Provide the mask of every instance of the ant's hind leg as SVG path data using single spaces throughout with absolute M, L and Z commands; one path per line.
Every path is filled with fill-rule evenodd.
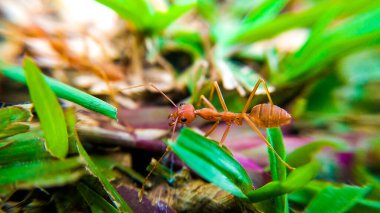
M 225 130 L 221 140 L 219 144 L 220 147 L 222 147 L 225 139 L 226 139 L 227 136 L 231 126 L 231 124 L 227 124 L 227 128 Z
M 271 98 L 270 93 L 266 84 L 264 80 L 260 78 L 254 87 L 246 103 L 242 112 L 242 114 L 244 114 L 246 113 L 251 102 L 261 82 L 263 85 L 265 90 L 269 101 L 271 105 L 271 109 L 273 109 L 273 102 Z
M 271 149 L 276 156 L 277 159 L 281 161 L 281 163 L 287 167 L 288 169 L 292 170 L 296 169 L 295 168 L 286 163 L 281 157 L 275 150 L 271 144 L 269 143 L 265 137 L 259 130 L 256 126 L 249 118 L 246 114 L 243 114 L 243 117 L 249 125 L 258 135 L 266 144 L 269 149 Z
M 208 137 L 217 127 L 219 123 L 219 121 L 216 121 L 210 129 L 205 133 L 204 137 Z

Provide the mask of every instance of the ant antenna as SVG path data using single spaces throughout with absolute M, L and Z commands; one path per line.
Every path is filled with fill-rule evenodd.
M 147 87 L 151 86 L 152 87 L 157 91 L 163 95 L 174 107 L 178 108 L 176 104 L 161 90 L 152 83 L 148 83 L 148 84 L 137 85 L 121 89 L 120 88 L 120 92 L 122 90 L 127 90 L 140 87 Z
M 161 157 L 159 159 L 153 166 L 153 167 L 149 172 L 147 176 L 146 176 L 144 180 L 141 188 L 138 194 L 139 201 L 140 201 L 141 203 L 144 192 L 144 187 L 146 184 L 149 178 L 154 171 L 155 170 L 156 170 L 160 163 L 164 158 L 171 150 L 169 146 L 167 146 L 165 151 Z M 176 127 L 178 119 L 179 118 L 177 118 L 174 123 L 173 127 L 171 140 L 173 141 L 174 139 L 174 134 Z
M 153 166 L 153 167 L 145 178 L 142 184 L 142 186 L 138 194 L 139 201 L 140 201 L 141 203 L 144 192 L 144 187 L 147 183 L 148 180 L 151 175 L 156 169 L 160 163 L 164 158 L 171 150 L 169 146 L 167 146 L 165 151 L 161 157 L 159 159 Z M 152 87 L 160 93 L 177 109 L 178 109 L 178 106 L 161 90 L 153 84 L 151 83 L 147 83 L 149 84 L 145 84 L 133 86 L 121 89 L 122 90 L 126 90 L 141 87 L 146 87 L 150 86 Z M 179 118 L 177 117 L 173 123 L 173 126 L 171 140 L 174 141 L 174 135 L 178 121 Z

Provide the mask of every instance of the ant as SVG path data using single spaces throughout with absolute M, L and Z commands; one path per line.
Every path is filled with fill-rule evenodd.
M 267 128 L 278 127 L 290 123 L 292 117 L 287 111 L 273 104 L 269 91 L 265 82 L 263 79 L 259 79 L 252 91 L 241 113 L 230 112 L 227 107 L 217 81 L 214 81 L 210 93 L 209 100 L 203 95 L 201 95 L 198 103 L 199 106 L 202 100 L 207 107 L 199 109 L 196 109 L 192 104 L 182 103 L 178 106 L 164 93 L 152 83 L 145 85 L 140 85 L 127 88 L 127 89 L 150 86 L 162 94 L 176 109 L 168 116 L 168 119 L 172 119 L 168 125 L 173 127 L 172 132 L 172 141 L 175 130 L 178 123 L 184 125 L 191 124 L 195 119 L 198 116 L 206 120 L 215 122 L 211 128 L 205 133 L 205 137 L 209 136 L 217 127 L 221 120 L 228 124 L 219 143 L 222 147 L 231 127 L 234 124 L 241 126 L 244 119 L 248 124 L 259 136 L 273 152 L 281 163 L 285 165 L 288 169 L 293 170 L 295 169 L 285 162 L 278 154 L 267 140 L 263 134 L 259 131 L 258 127 Z M 249 113 L 247 113 L 250 104 L 260 84 L 264 86 L 265 91 L 269 101 L 269 103 L 259 104 L 253 107 Z M 138 196 L 142 198 L 144 187 L 150 176 L 157 167 L 164 157 L 170 150 L 168 146 L 164 153 L 156 163 L 145 178 Z M 224 111 L 219 113 L 211 102 L 215 89 L 221 105 Z

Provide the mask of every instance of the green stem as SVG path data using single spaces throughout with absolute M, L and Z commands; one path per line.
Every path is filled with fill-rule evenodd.
M 272 176 L 272 181 L 278 181 L 282 182 L 286 180 L 287 174 L 286 166 L 279 161 L 271 149 L 268 149 L 268 153 L 270 162 L 270 168 Z M 267 134 L 268 140 L 279 155 L 282 159 L 284 159 L 286 155 L 286 153 L 281 130 L 278 126 L 277 128 L 268 128 L 267 130 Z M 289 212 L 288 203 L 288 199 L 286 194 L 285 194 L 275 198 L 276 212 L 279 213 L 287 213 Z

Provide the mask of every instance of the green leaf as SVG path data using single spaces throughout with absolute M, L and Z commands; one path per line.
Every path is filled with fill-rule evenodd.
M 75 88 L 65 84 L 44 75 L 44 78 L 50 87 L 58 97 L 71 101 L 89 109 L 102 114 L 111 118 L 116 119 L 117 109 L 113 106 L 97 98 L 79 90 Z M 13 66 L 7 66 L 1 70 L 1 73 L 10 78 L 16 81 L 21 83 L 26 84 L 25 74 L 21 67 Z
M 303 11 L 291 13 L 286 13 L 277 17 L 277 18 L 268 23 L 252 27 L 245 25 L 244 24 L 229 41 L 231 44 L 236 43 L 249 43 L 274 36 L 280 33 L 293 28 L 302 27 L 306 27 L 310 25 L 321 18 L 321 14 L 325 13 L 331 8 L 339 7 L 341 10 L 341 17 L 345 17 L 358 12 L 359 11 L 364 11 L 370 8 L 374 8 L 378 7 L 378 2 L 369 0 L 351 2 L 351 4 L 347 4 L 345 0 L 339 0 L 334 2 L 328 1 L 324 1 L 309 9 Z
M 246 198 L 245 192 L 246 193 L 252 190 L 253 186 L 250 178 L 244 169 L 232 156 L 226 149 L 222 148 L 216 143 L 202 136 L 187 128 L 181 130 L 176 142 L 177 143 L 169 142 L 169 145 L 175 154 L 181 158 L 187 165 L 205 179 L 232 194 L 242 198 Z
M 40 121 L 41 127 L 44 133 L 46 140 L 46 147 L 49 152 L 54 156 L 59 158 L 63 158 L 67 155 L 68 151 L 68 136 L 63 112 L 61 108 L 55 95 L 46 82 L 43 77 L 40 71 L 31 58 L 24 58 L 24 67 L 26 79 L 32 101 L 34 105 Z
M 124 19 L 133 23 L 136 27 L 138 31 L 145 33 L 151 33 L 156 34 L 161 32 L 179 17 L 194 7 L 195 3 L 193 0 L 188 0 L 177 3 L 178 1 L 169 7 L 167 11 L 161 11 L 155 10 L 153 6 L 146 0 L 138 0 L 140 1 L 132 0 L 95 0 L 98 2 L 110 8 L 120 15 Z
M 83 171 L 79 171 L 78 169 L 82 168 L 82 162 L 80 158 L 69 158 L 64 160 L 39 160 L 28 162 L 19 162 L 0 167 L 0 174 L 7 174 L 0 176 L 0 186 L 14 185 L 18 188 L 30 188 L 37 187 L 54 186 L 61 185 L 68 182 L 72 182 L 80 177 L 83 173 Z
M 132 22 L 136 27 L 137 29 L 142 31 L 149 27 L 150 22 L 153 15 L 153 12 L 151 7 L 146 0 L 95 0 L 98 2 L 108 7 L 113 10 L 123 18 L 128 21 Z
M 83 147 L 80 141 L 79 140 L 75 127 L 76 120 L 75 115 L 73 111 L 69 109 L 66 115 L 68 123 L 69 131 L 72 135 L 74 140 L 75 140 L 76 147 L 81 159 L 85 162 L 87 168 L 91 175 L 92 175 L 99 179 L 105 190 L 118 209 L 123 212 L 129 212 L 133 211 L 131 209 L 125 201 L 118 193 L 116 190 L 107 179 L 101 172 L 100 170 L 92 160 Z
M 156 12 L 153 17 L 152 19 L 153 23 L 153 30 L 156 32 L 160 32 L 163 30 L 172 23 L 179 17 L 186 13 L 187 12 L 195 6 L 195 2 L 193 1 L 188 1 L 184 3 L 176 3 L 170 6 L 168 10 L 169 11 L 161 12 Z
M 355 186 L 350 186 L 346 185 L 343 187 L 337 187 L 329 186 L 323 189 L 311 202 L 307 207 L 305 212 L 319 212 L 334 213 L 347 212 L 361 199 L 371 190 L 371 187 L 365 187 L 363 188 Z
M 268 152 L 270 163 L 270 168 L 272 177 L 272 181 L 279 181 L 281 182 L 286 180 L 287 174 L 287 169 L 285 165 L 280 161 L 278 160 L 276 156 L 272 150 L 268 148 Z M 276 151 L 281 158 L 285 160 L 286 154 L 286 152 L 283 140 L 281 129 L 278 127 L 276 128 L 267 128 L 267 133 L 268 141 Z M 288 212 L 288 202 L 287 195 L 283 195 L 275 198 L 276 210 L 278 212 Z
M 4 165 L 9 164 L 15 162 L 21 162 L 37 160 L 41 160 L 46 158 L 50 158 L 52 156 L 46 150 L 44 145 L 45 141 L 42 135 L 42 132 L 34 130 L 28 132 L 15 135 L 7 138 L 1 142 L 7 145 L 0 147 L 0 165 Z
M 298 53 L 284 62 L 285 64 L 285 71 L 283 74 L 283 78 L 278 81 L 286 81 L 303 80 L 313 76 L 320 72 L 322 67 L 327 65 L 335 59 L 352 51 L 378 45 L 380 44 L 380 25 L 378 21 L 380 17 L 380 9 L 376 9 L 367 11 L 352 17 L 339 26 L 331 29 L 324 33 L 313 37 L 313 41 L 309 41 L 303 49 Z
M 308 162 L 312 161 L 315 155 L 322 149 L 326 147 L 331 147 L 337 149 L 344 149 L 344 145 L 332 141 L 326 140 L 319 140 L 321 141 L 316 141 L 305 145 L 298 148 L 288 155 L 287 160 L 288 163 L 293 166 L 296 167 L 307 164 Z
M 26 124 L 15 123 L 8 126 L 0 132 L 0 139 L 3 138 L 18 134 L 19 133 L 25 132 L 29 130 L 29 126 L 30 125 Z
M 316 176 L 320 167 L 318 161 L 313 161 L 305 165 L 297 168 L 297 169 L 290 173 L 286 181 L 281 182 L 277 181 L 273 181 L 267 184 L 260 188 L 247 193 L 248 200 L 251 202 L 257 202 L 265 200 L 272 198 L 292 192 L 302 188 L 304 186 Z
M 266 0 L 260 5 L 256 8 L 244 19 L 244 23 L 250 24 L 249 25 L 249 27 L 253 27 L 267 22 L 273 19 L 286 5 L 288 1 L 289 0 Z
M 303 187 L 300 189 L 295 191 L 288 196 L 289 200 L 290 200 L 295 203 L 299 204 L 303 206 L 306 206 L 312 199 L 317 194 L 323 189 L 328 186 L 332 184 L 326 181 L 312 180 Z
M 31 112 L 31 105 L 17 105 L 15 106 L 8 107 L 2 108 L 0 108 L 0 131 L 6 127 L 8 125 L 15 122 L 23 122 L 30 121 L 33 116 Z
M 81 182 L 77 184 L 77 188 L 79 192 L 87 203 L 89 207 L 90 207 L 92 212 L 100 212 L 98 213 L 105 212 L 115 212 L 115 213 L 119 212 L 117 209 L 110 204 L 100 195 L 83 183 L 81 183 Z
M 31 112 L 31 105 L 18 105 L 20 106 L 15 106 L 3 108 L 0 109 L 0 139 L 20 133 L 25 132 L 30 129 L 28 124 L 20 123 L 18 122 L 23 122 L 30 121 L 33 116 Z
M 370 213 L 376 213 L 380 212 L 380 203 L 379 201 L 364 199 L 362 199 L 358 201 L 354 208 L 351 209 L 350 212 L 355 213 L 359 213 L 363 212 Z

